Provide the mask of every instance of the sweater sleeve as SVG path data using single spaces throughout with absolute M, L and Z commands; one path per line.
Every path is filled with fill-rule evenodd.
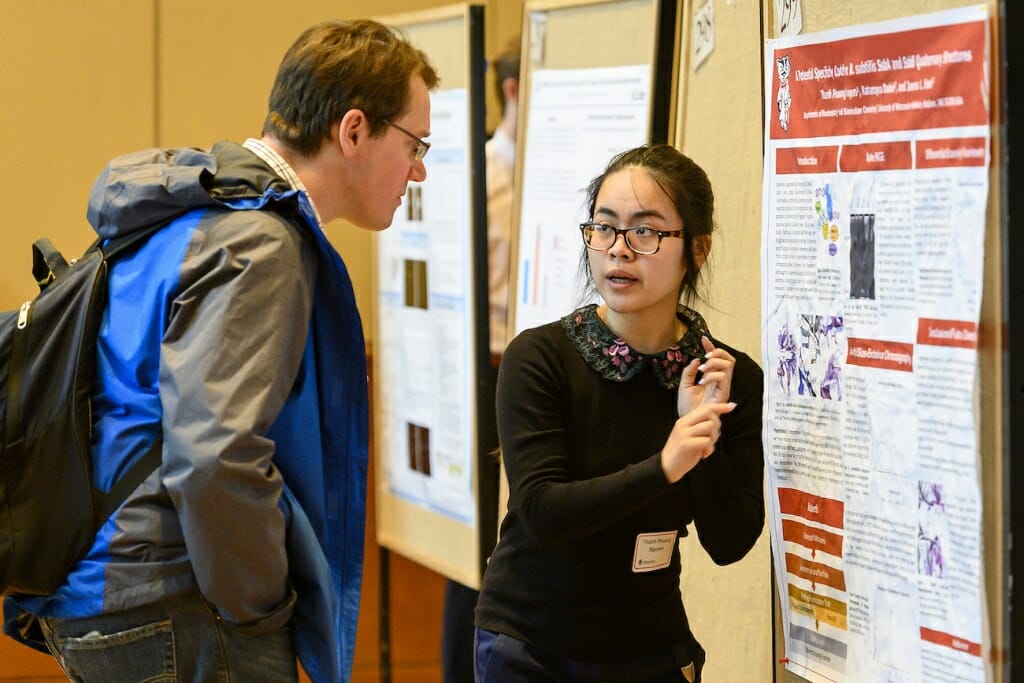
M 160 381 L 164 437 L 163 478 L 178 513 L 188 553 L 202 594 L 232 623 L 251 624 L 286 619 L 288 566 L 285 551 L 285 522 L 279 503 L 284 483 L 272 460 L 275 444 L 265 435 L 290 393 L 300 364 L 309 328 L 315 267 L 314 256 L 298 232 L 278 216 L 260 211 L 236 211 L 207 216 L 182 264 L 179 291 L 173 301 L 161 349 Z
M 567 436 L 569 417 L 565 408 L 566 403 L 574 400 L 564 366 L 559 360 L 559 352 L 552 340 L 538 331 L 528 331 L 515 338 L 505 351 L 499 371 L 497 390 L 497 420 L 503 461 L 509 480 L 510 502 L 527 533 L 538 543 L 558 543 L 587 536 L 608 527 L 657 496 L 672 489 L 661 470 L 660 454 L 656 453 L 608 474 L 575 481 L 570 475 L 569 457 L 587 458 L 587 453 L 570 453 Z
M 713 453 L 683 478 L 690 487 L 695 525 L 701 544 L 717 564 L 722 565 L 738 561 L 753 547 L 763 528 L 765 516 L 764 504 L 762 427 L 763 373 L 756 363 L 745 354 L 733 352 L 737 360 L 734 372 L 731 400 L 737 403 L 736 410 L 722 417 L 722 433 Z

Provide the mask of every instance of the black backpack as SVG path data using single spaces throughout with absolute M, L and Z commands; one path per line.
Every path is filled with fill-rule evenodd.
M 46 238 L 33 243 L 33 273 L 41 293 L 18 310 L 0 313 L 0 441 L 4 447 L 0 460 L 0 594 L 50 595 L 61 585 L 72 567 L 90 549 L 97 531 L 126 497 L 160 464 L 161 438 L 105 494 L 94 487 L 90 451 L 92 421 L 91 402 L 96 370 L 96 340 L 107 302 L 108 263 L 123 251 L 145 240 L 159 225 L 107 242 L 96 241 L 80 259 L 68 263 Z

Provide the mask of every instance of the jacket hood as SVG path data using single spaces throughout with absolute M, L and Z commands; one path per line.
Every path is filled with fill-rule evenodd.
M 272 194 L 276 196 L 289 192 L 289 186 L 258 157 L 243 146 L 229 142 L 219 142 L 208 151 L 193 148 L 151 149 L 129 153 L 112 159 L 95 181 L 89 199 L 87 218 L 100 237 L 107 239 L 125 235 L 145 227 L 172 219 L 190 210 L 206 206 L 229 205 L 245 200 L 259 200 Z

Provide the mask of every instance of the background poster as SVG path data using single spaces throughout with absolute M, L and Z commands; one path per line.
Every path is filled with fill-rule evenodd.
M 378 312 L 379 332 L 375 338 L 375 390 L 382 394 L 375 420 L 389 492 L 471 526 L 476 516 L 472 483 L 475 425 L 473 357 L 469 345 L 472 339 L 471 232 L 468 209 L 469 167 L 466 143 L 468 96 L 466 89 L 452 89 L 431 93 L 431 149 L 425 160 L 428 182 L 410 183 L 390 229 L 377 234 Z
M 600 173 L 615 154 L 648 141 L 651 65 L 639 65 L 578 69 L 541 69 L 532 74 L 518 237 L 518 267 L 514 333 L 557 320 L 581 305 L 578 270 L 583 244 L 578 225 L 588 219 L 584 204 L 586 186 Z

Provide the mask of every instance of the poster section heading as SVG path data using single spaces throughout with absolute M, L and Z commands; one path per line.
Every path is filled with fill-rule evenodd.
M 934 139 L 912 141 L 891 141 L 857 144 L 802 147 L 777 147 L 775 151 L 776 171 L 780 175 L 870 171 L 928 169 L 950 167 L 987 166 L 988 139 L 981 137 L 968 138 Z

